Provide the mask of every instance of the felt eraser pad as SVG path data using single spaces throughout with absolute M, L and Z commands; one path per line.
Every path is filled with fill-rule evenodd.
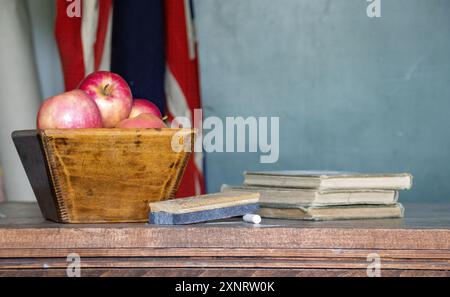
M 170 200 L 159 202 L 150 203 L 149 221 L 151 224 L 166 225 L 189 224 L 227 218 L 238 216 L 242 216 L 249 213 L 257 212 L 259 208 L 259 193 L 245 193 L 233 192 L 231 193 L 220 193 Z

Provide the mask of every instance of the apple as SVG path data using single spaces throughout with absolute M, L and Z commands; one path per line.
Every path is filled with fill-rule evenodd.
M 158 107 L 153 103 L 145 99 L 134 99 L 131 111 L 129 117 L 129 118 L 133 118 L 143 113 L 148 113 L 153 114 L 161 119 L 162 119 L 162 115 Z
M 101 128 L 102 126 L 101 114 L 96 104 L 87 94 L 80 90 L 74 90 L 46 99 L 41 106 L 37 116 L 37 129 L 61 129 L 84 128 Z
M 166 128 L 166 126 L 164 122 L 158 117 L 153 114 L 147 113 L 142 113 L 136 117 L 123 120 L 115 127 L 118 128 Z
M 127 118 L 130 114 L 133 101 L 131 91 L 129 86 L 123 78 L 117 74 L 105 71 L 99 71 L 90 74 L 81 82 L 79 88 L 85 92 L 91 98 L 95 101 L 100 111 L 104 128 L 113 128 L 121 121 Z

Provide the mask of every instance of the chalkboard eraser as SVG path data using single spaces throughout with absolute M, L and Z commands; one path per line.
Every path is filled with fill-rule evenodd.
M 160 225 L 173 225 L 197 223 L 245 215 L 245 214 L 257 212 L 259 208 L 259 193 L 234 193 L 218 193 L 185 198 L 176 199 L 159 202 L 150 203 L 149 223 Z

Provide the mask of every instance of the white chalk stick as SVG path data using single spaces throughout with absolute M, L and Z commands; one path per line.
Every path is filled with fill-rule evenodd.
M 247 214 L 243 216 L 243 220 L 246 222 L 255 224 L 259 224 L 261 221 L 261 217 L 259 215 L 251 214 Z

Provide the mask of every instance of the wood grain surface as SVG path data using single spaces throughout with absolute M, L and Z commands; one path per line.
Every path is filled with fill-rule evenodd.
M 390 220 L 310 222 L 283 220 L 264 220 L 259 227 L 242 222 L 239 218 L 194 225 L 162 227 L 145 224 L 58 224 L 43 220 L 36 203 L 5 203 L 0 205 L 0 245 L 0 275 L 13 275 L 64 276 L 67 265 L 66 257 L 70 253 L 78 253 L 81 257 L 83 274 L 95 276 L 121 275 L 150 276 L 164 275 L 171 276 L 234 276 L 242 274 L 250 276 L 365 276 L 368 263 L 367 255 L 375 253 L 380 256 L 383 276 L 448 276 L 450 269 L 450 223 L 446 215 L 450 210 L 450 204 L 406 204 L 406 215 L 404 219 Z
M 148 220 L 148 202 L 164 200 L 173 197 L 177 189 L 189 155 L 186 151 L 174 151 L 171 143 L 175 139 L 179 145 L 187 144 L 192 147 L 194 138 L 194 131 L 190 129 L 70 129 L 68 130 L 38 130 L 45 157 L 48 174 L 48 178 L 42 178 L 32 172 L 38 170 L 42 177 L 45 172 L 41 160 L 36 159 L 34 165 L 30 162 L 24 164 L 32 185 L 43 187 L 36 179 L 50 180 L 50 189 L 54 192 L 53 197 L 48 198 L 49 195 L 36 195 L 44 209 L 43 213 L 49 219 L 65 223 L 128 222 L 144 222 Z M 23 161 L 29 153 L 28 144 L 33 142 L 33 150 L 41 148 L 30 137 L 30 131 L 15 132 L 13 138 Z M 34 151 L 33 155 L 39 156 L 39 152 Z M 56 206 L 57 216 L 53 213 Z
M 226 277 L 367 277 L 367 269 L 263 269 L 211 269 L 207 268 L 199 269 L 190 269 L 178 268 L 174 269 L 158 268 L 156 269 L 84 269 L 80 272 L 82 277 L 217 277 L 221 278 Z M 0 277 L 66 277 L 66 269 L 29 269 L 25 270 L 19 269 L 0 269 Z M 384 270 L 380 273 L 382 277 L 450 277 L 450 271 L 435 271 L 413 270 Z

